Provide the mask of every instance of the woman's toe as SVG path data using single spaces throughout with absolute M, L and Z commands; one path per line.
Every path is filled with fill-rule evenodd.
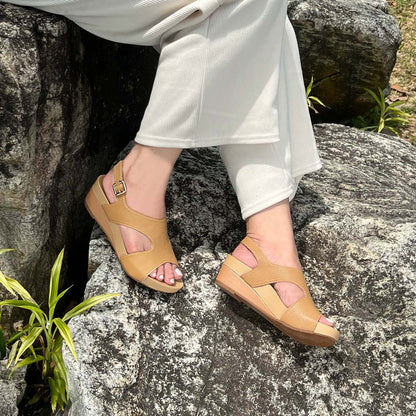
M 330 320 L 326 318 L 322 315 L 321 316 L 319 320 L 319 322 L 330 326 L 333 327 L 334 325 L 333 321 Z
M 162 265 L 158 267 L 157 272 L 157 280 L 162 281 L 164 280 L 164 269 L 163 265 Z
M 157 269 L 154 269 L 149 275 L 150 277 L 155 278 L 157 277 Z
M 174 276 L 174 274 L 171 263 L 165 263 L 164 266 L 164 279 L 165 283 L 171 285 L 175 283 Z
M 180 269 L 174 264 L 172 264 L 173 274 L 174 272 L 174 278 L 177 280 L 181 279 L 183 275 Z

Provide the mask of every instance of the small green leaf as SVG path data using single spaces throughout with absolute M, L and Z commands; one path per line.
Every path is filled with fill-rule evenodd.
M 48 377 L 48 383 L 50 388 L 51 396 L 51 406 L 53 411 L 55 411 L 58 398 L 58 395 L 56 389 L 56 384 L 54 379 L 50 377 Z
M 10 251 L 14 251 L 16 249 L 0 249 L 0 255 L 6 252 Z
M 308 85 L 307 87 L 306 94 L 308 97 L 310 93 L 312 88 L 313 82 L 313 77 L 312 75 L 311 80 Z
M 31 296 L 29 292 L 16 280 L 6 276 L 0 271 L 0 283 L 10 292 L 15 296 L 16 296 L 16 291 L 21 297 L 21 298 L 27 301 L 37 304 Z
M 11 343 L 22 336 L 25 332 L 26 331 L 21 330 L 16 332 L 9 338 L 8 343 L 8 344 Z
M 327 107 L 319 98 L 312 96 L 311 95 L 310 99 L 325 107 Z
M 6 365 L 6 368 L 9 368 L 16 354 L 18 346 L 20 342 L 20 340 L 17 340 L 12 346 L 9 355 Z
M 378 105 L 380 106 L 380 104 L 381 104 L 379 99 L 375 93 L 371 90 L 367 88 L 364 87 L 364 90 L 371 95 Z
M 46 314 L 40 309 L 38 305 L 32 303 L 32 302 L 21 300 L 6 300 L 0 302 L 0 305 L 5 305 L 17 307 L 24 309 L 31 310 L 34 314 L 35 312 L 36 317 L 41 325 L 44 325 L 45 323 Z
M 65 294 L 65 293 L 71 289 L 73 285 L 70 285 L 67 289 L 63 290 L 55 299 L 51 306 L 50 307 L 53 311 L 54 312 L 55 307 L 57 303 Z M 50 318 L 52 317 L 51 315 Z M 53 316 L 53 313 L 52 314 Z
M 62 378 L 66 383 L 67 377 L 67 372 L 62 356 L 61 352 L 57 353 L 52 353 L 52 359 L 55 365 L 55 370 L 59 373 Z
M 75 347 L 73 343 L 71 332 L 69 328 L 61 318 L 55 318 L 53 321 L 57 327 L 59 331 L 65 342 L 74 356 L 75 360 L 77 360 L 76 354 L 75 351 Z
M 53 303 L 54 304 L 56 305 L 56 299 L 58 291 L 60 274 L 61 270 L 63 257 L 64 253 L 64 249 L 62 249 L 55 261 L 51 271 L 50 280 L 49 293 L 49 297 L 48 304 L 50 309 Z
M 39 336 L 43 329 L 40 327 L 36 327 L 31 330 L 27 336 L 21 338 L 21 345 L 18 351 L 15 360 L 15 364 L 21 356 L 36 340 L 38 336 Z
M 40 355 L 35 356 L 37 357 L 30 356 L 17 363 L 13 368 L 10 374 L 9 373 L 9 378 L 10 378 L 13 372 L 17 369 L 26 365 L 28 365 L 39 361 L 44 360 L 44 357 Z
M 65 321 L 75 316 L 80 314 L 86 310 L 99 303 L 109 299 L 113 297 L 118 296 L 121 294 L 119 293 L 108 293 L 110 294 L 99 295 L 89 298 L 85 300 L 66 313 L 62 319 Z

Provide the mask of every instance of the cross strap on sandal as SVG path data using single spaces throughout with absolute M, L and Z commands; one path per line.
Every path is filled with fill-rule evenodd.
M 303 274 L 300 270 L 290 267 L 275 265 L 269 261 L 255 241 L 247 235 L 241 242 L 252 252 L 257 261 L 257 266 L 253 269 L 229 254 L 226 258 L 214 282 L 222 289 L 237 300 L 244 303 L 262 316 L 283 332 L 295 340 L 303 344 L 315 346 L 333 346 L 339 337 L 339 333 L 335 328 L 319 322 L 321 314 L 317 309 L 312 299 Z M 274 288 L 271 284 L 277 282 L 288 282 L 296 284 L 305 295 L 289 307 L 285 306 Z
M 127 188 L 123 178 L 122 167 L 122 160 L 114 166 L 114 177 L 113 192 L 117 199 L 113 204 L 108 201 L 103 188 L 103 179 L 105 175 L 99 176 L 85 198 L 85 205 L 90 215 L 94 218 L 106 235 L 112 246 L 126 274 L 143 285 L 161 292 L 174 293 L 184 286 L 182 279 L 175 280 L 173 286 L 148 276 L 154 269 L 167 262 L 177 265 L 177 260 L 168 237 L 166 218 L 160 219 L 150 217 L 133 210 L 127 206 L 126 199 Z M 127 253 L 120 230 L 119 225 L 123 225 L 134 229 L 146 235 L 152 243 L 151 249 L 132 253 Z

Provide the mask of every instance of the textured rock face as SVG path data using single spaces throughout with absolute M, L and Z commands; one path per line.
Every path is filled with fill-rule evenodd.
M 5 416 L 18 416 L 18 404 L 21 400 L 26 386 L 25 377 L 26 371 L 26 367 L 22 367 L 16 370 L 12 375 L 10 379 L 9 378 L 10 369 L 6 369 L 5 367 L 7 360 L 0 360 L 0 415 Z
M 320 98 L 330 109 L 319 106 L 319 117 L 324 120 L 334 120 L 343 121 L 363 112 L 376 104 L 369 94 L 364 91 L 363 87 L 374 89 L 378 86 L 385 90 L 388 85 L 390 75 L 395 63 L 396 53 L 401 41 L 400 31 L 397 21 L 388 12 L 388 5 L 386 0 L 361 0 L 357 1 L 343 0 L 288 0 L 288 14 L 297 34 L 299 45 L 305 82 L 308 83 L 313 75 L 315 87 L 311 94 Z
M 66 244 L 66 259 L 70 259 L 68 271 L 81 294 L 85 284 L 89 235 L 92 223 L 83 206 L 83 197 L 96 176 L 107 168 L 116 155 L 136 133 L 150 91 L 158 54 L 151 48 L 115 44 L 89 34 L 62 17 L 27 8 L 22 8 L 0 3 L 0 219 L 0 247 L 14 248 L 18 251 L 0 256 L 0 269 L 22 282 L 39 302 L 45 301 L 48 293 L 49 271 L 58 252 Z
M 340 125 L 316 125 L 317 142 L 323 163 L 322 169 L 304 177 L 291 207 L 299 253 L 312 294 L 318 306 L 327 316 L 335 319 L 342 336 L 335 347 L 328 349 L 305 347 L 293 342 L 254 312 L 223 293 L 213 282 L 226 253 L 232 250 L 244 233 L 244 224 L 239 218 L 238 207 L 215 149 L 192 150 L 181 155 L 168 190 L 169 231 L 176 252 L 181 253 L 180 266 L 185 273 L 183 289 L 172 296 L 152 291 L 126 277 L 107 242 L 97 230 L 94 234 L 90 246 L 90 263 L 94 272 L 87 285 L 85 297 L 117 291 L 122 294 L 70 321 L 78 358 L 75 363 L 66 347 L 64 357 L 68 370 L 72 406 L 70 416 L 131 415 L 242 415 L 246 416 L 305 415 L 311 416 L 378 415 L 409 415 L 415 413 L 414 362 L 416 266 L 414 247 L 416 242 L 416 219 L 414 202 L 416 197 L 416 149 L 398 138 L 357 131 Z
M 29 8 L 21 8 L 8 4 L 0 4 L 0 209 L 0 247 L 14 247 L 18 251 L 0 257 L 0 268 L 25 284 L 39 301 L 46 299 L 49 270 L 59 250 L 66 244 L 69 272 L 76 281 L 75 291 L 82 292 L 85 279 L 86 257 L 90 220 L 82 206 L 82 199 L 88 187 L 99 173 L 103 172 L 115 155 L 136 132 L 149 95 L 158 56 L 153 49 L 112 43 L 91 35 L 64 18 Z M 383 0 L 322 2 L 290 1 L 289 14 L 297 30 L 307 79 L 312 71 L 318 80 L 343 68 L 336 78 L 313 92 L 338 111 L 341 107 L 343 116 L 354 106 L 358 109 L 369 104 L 360 89 L 364 80 L 367 85 L 386 84 L 394 58 L 399 36 L 395 20 L 386 14 L 387 6 Z M 223 220 L 213 219 L 214 229 L 221 228 Z M 206 236 L 213 233 L 207 225 L 202 224 Z M 178 225 L 187 222 L 178 217 Z

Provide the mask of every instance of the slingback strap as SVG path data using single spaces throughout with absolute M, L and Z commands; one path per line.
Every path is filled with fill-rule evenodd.
M 123 178 L 122 165 L 122 160 L 113 167 L 114 177 L 113 191 L 117 199 L 115 203 L 107 204 L 102 206 L 109 221 L 116 224 L 126 226 L 135 230 L 145 235 L 151 241 L 152 247 L 148 250 L 127 254 L 120 257 L 124 270 L 131 276 L 143 276 L 139 281 L 146 279 L 148 274 L 153 270 L 165 263 L 171 263 L 178 265 L 177 260 L 168 237 L 167 222 L 167 218 L 159 219 L 150 217 L 133 210 L 127 206 L 126 197 L 126 193 L 127 189 Z
M 113 191 L 116 198 L 120 198 L 126 194 L 127 190 L 123 177 L 122 168 L 122 161 L 120 161 L 113 167 L 114 176 Z

